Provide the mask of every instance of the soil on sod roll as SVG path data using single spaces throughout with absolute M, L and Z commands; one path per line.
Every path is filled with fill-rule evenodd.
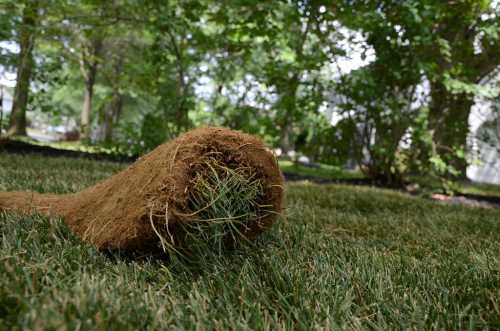
M 85 241 L 93 244 L 102 249 L 145 250 L 161 247 L 165 249 L 189 246 L 191 241 L 212 240 L 219 242 L 254 238 L 271 225 L 282 211 L 283 187 L 283 178 L 275 157 L 257 137 L 223 128 L 199 128 L 184 134 L 173 140 L 158 147 L 121 172 L 81 192 L 66 195 L 42 194 L 34 192 L 0 192 L 0 209 L 27 213 L 36 212 L 51 216 L 61 217 L 73 232 Z

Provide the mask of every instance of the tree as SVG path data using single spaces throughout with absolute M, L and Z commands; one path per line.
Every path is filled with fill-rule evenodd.
M 493 1 L 424 1 L 416 0 L 402 2 L 386 1 L 347 1 L 335 5 L 335 9 L 342 13 L 341 17 L 344 24 L 362 31 L 367 37 L 367 42 L 375 48 L 378 63 L 383 63 L 391 77 L 401 77 L 402 87 L 418 84 L 423 88 L 425 81 L 429 83 L 428 102 L 423 104 L 410 127 L 419 135 L 413 135 L 413 152 L 419 156 L 419 170 L 425 173 L 433 167 L 438 174 L 458 178 L 464 178 L 467 164 L 465 156 L 467 151 L 468 119 L 476 95 L 491 92 L 483 86 L 484 78 L 499 65 L 500 48 L 498 44 L 498 8 L 493 8 Z M 392 54 L 382 58 L 379 51 Z M 408 85 L 405 77 L 410 77 L 412 83 Z M 380 77 L 387 75 L 379 72 Z
M 98 77 L 99 69 L 103 64 L 103 55 L 106 50 L 108 36 L 115 31 L 121 31 L 122 21 L 128 19 L 126 13 L 122 18 L 122 11 L 131 7 L 119 2 L 95 1 L 97 2 L 80 2 L 64 4 L 57 8 L 57 12 L 62 22 L 55 23 L 58 27 L 52 33 L 57 35 L 58 46 L 62 49 L 69 64 L 77 66 L 83 81 L 83 97 L 80 115 L 80 138 L 85 141 L 89 140 L 91 136 L 93 117 L 95 87 Z
M 223 117 L 223 110 L 237 107 L 234 112 L 245 114 L 250 111 L 250 117 L 261 117 L 272 121 L 269 130 L 272 135 L 277 135 L 277 142 L 284 154 L 296 149 L 295 142 L 305 131 L 304 125 L 298 124 L 311 115 L 315 115 L 325 98 L 325 91 L 329 81 L 322 78 L 322 70 L 332 57 L 336 56 L 340 50 L 336 47 L 337 33 L 333 28 L 334 16 L 319 3 L 277 1 L 253 3 L 245 1 L 228 3 L 211 13 L 212 20 L 218 25 L 217 34 L 219 47 L 217 77 L 215 78 L 217 86 L 214 100 L 216 115 Z M 243 91 L 231 102 L 230 97 L 226 97 L 227 102 L 221 102 L 223 98 L 221 91 L 232 90 L 234 86 Z M 258 82 L 263 93 L 259 94 L 251 85 L 251 81 Z M 260 108 L 256 107 L 260 100 L 266 105 Z M 233 120 L 246 118 L 232 115 Z M 258 121 L 262 125 L 266 121 Z
M 342 53 L 337 44 L 340 37 L 334 26 L 336 17 L 320 3 L 292 2 L 291 3 L 281 2 L 280 6 L 276 8 L 275 17 L 267 19 L 271 22 L 269 35 L 274 37 L 266 39 L 263 46 L 267 58 L 264 64 L 265 75 L 262 77 L 266 85 L 272 87 L 277 96 L 277 100 L 274 105 L 276 112 L 274 119 L 279 128 L 280 136 L 280 147 L 285 155 L 290 151 L 297 149 L 296 143 L 308 135 L 302 122 L 318 113 L 319 108 L 326 98 L 325 92 L 329 86 L 330 82 L 322 76 L 322 70 L 337 56 Z
M 37 21 L 38 21 L 39 2 L 30 0 L 25 3 L 22 14 L 22 22 L 19 28 L 19 43 L 20 51 L 18 59 L 16 85 L 14 94 L 13 103 L 8 132 L 7 135 L 26 135 L 26 111 L 28 104 L 28 98 L 29 94 L 31 77 L 34 65 L 33 54 L 33 50 L 35 45 Z
M 104 142 L 110 144 L 112 141 L 114 124 L 117 122 L 122 112 L 124 98 L 121 92 L 120 87 L 120 78 L 122 74 L 124 58 L 124 53 L 118 53 L 112 64 L 112 73 L 113 77 L 109 81 L 112 90 L 111 94 L 110 101 L 104 111 Z
M 200 28 L 199 22 L 201 18 L 205 4 L 199 1 L 181 1 L 166 4 L 158 2 L 153 3 L 146 7 L 143 16 L 148 18 L 145 27 L 152 40 L 145 54 L 148 62 L 148 75 L 150 79 L 148 86 L 158 98 L 156 106 L 158 115 L 150 115 L 151 122 L 158 122 L 159 129 L 157 141 L 161 142 L 168 138 L 172 138 L 191 127 L 191 121 L 188 114 L 194 107 L 194 95 L 193 84 L 195 80 L 195 73 L 194 68 L 199 61 L 203 50 L 196 46 Z
M 365 2 L 361 2 L 337 4 L 335 8 L 343 24 L 364 37 L 364 41 L 360 46 L 364 55 L 369 51 L 373 52 L 373 61 L 363 67 L 342 76 L 336 86 L 337 97 L 341 115 L 345 118 L 343 126 L 352 136 L 350 141 L 351 153 L 362 171 L 369 177 L 385 185 L 400 186 L 404 183 L 404 169 L 401 165 L 401 147 L 405 135 L 416 119 L 420 110 L 419 105 L 415 103 L 418 98 L 417 87 L 421 82 L 422 76 L 419 66 L 419 61 L 405 31 L 391 19 L 393 12 L 390 6 L 374 1 Z M 397 19 L 402 20 L 407 13 L 401 10 Z
M 80 58 L 79 62 L 80 66 L 80 71 L 84 81 L 84 97 L 82 106 L 80 127 L 81 139 L 87 140 L 90 138 L 92 105 L 94 90 L 94 85 L 96 81 L 97 70 L 100 59 L 99 58 L 103 45 L 103 38 L 99 35 L 94 37 L 86 38 L 82 38 L 80 42 Z
M 110 34 L 107 38 L 102 57 L 107 60 L 101 64 L 101 79 L 97 82 L 101 85 L 105 95 L 99 108 L 99 114 L 100 136 L 98 139 L 109 145 L 113 140 L 114 130 L 123 112 L 124 105 L 130 94 L 137 94 L 137 90 L 141 86 L 137 86 L 135 78 L 145 64 L 141 59 L 142 53 L 138 52 L 138 48 L 142 50 L 140 39 L 136 33 L 126 32 L 125 29 L 117 29 Z
M 500 8 L 493 8 L 493 1 L 449 1 L 434 3 L 435 17 L 433 21 L 432 39 L 430 44 L 422 50 L 428 53 L 421 56 L 431 56 L 435 66 L 429 68 L 427 72 L 430 81 L 431 101 L 429 108 L 429 127 L 438 155 L 453 167 L 458 178 L 465 178 L 467 165 L 465 154 L 468 149 L 467 139 L 469 132 L 468 120 L 476 95 L 488 92 L 479 84 L 484 83 L 484 79 L 500 65 L 500 24 L 498 18 L 500 14 Z
M 402 186 L 404 182 L 404 170 L 399 163 L 401 156 L 400 146 L 404 142 L 404 135 L 417 116 L 419 108 L 412 105 L 416 98 L 416 85 L 407 75 L 405 79 L 397 74 L 402 72 L 397 69 L 390 71 L 384 66 L 383 56 L 380 56 L 378 60 L 341 78 L 335 92 L 343 98 L 337 105 L 341 110 L 341 114 L 344 118 L 343 128 L 351 137 L 348 141 L 352 156 L 362 171 L 370 178 L 384 185 L 395 186 Z

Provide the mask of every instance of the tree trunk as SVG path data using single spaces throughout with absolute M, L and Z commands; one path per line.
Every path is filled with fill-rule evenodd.
M 464 93 L 458 94 L 451 94 L 441 82 L 431 84 L 431 97 L 432 99 L 429 110 L 429 128 L 432 134 L 435 151 L 445 162 L 453 167 L 458 173 L 454 176 L 461 180 L 466 178 L 467 161 L 465 157 L 468 149 L 467 142 L 467 138 L 469 131 L 468 121 L 471 109 L 474 103 L 473 97 Z M 463 151 L 464 155 L 460 155 L 459 150 Z
M 281 106 L 284 112 L 280 127 L 280 145 L 283 155 L 287 156 L 288 153 L 296 148 L 293 135 L 293 126 L 295 119 L 297 104 L 297 93 L 300 83 L 300 73 L 295 71 L 286 84 L 282 88 Z M 298 64 L 303 61 L 303 52 L 311 25 L 311 19 L 308 19 L 302 32 L 303 23 L 299 20 L 291 24 L 290 28 L 300 30 L 300 38 L 289 40 L 290 46 L 294 49 Z
M 111 99 L 103 111 L 101 124 L 103 136 L 101 138 L 106 144 L 110 144 L 113 139 L 113 130 L 115 123 L 117 123 L 121 114 L 123 106 L 123 96 L 120 92 L 120 81 L 122 74 L 122 70 L 124 62 L 125 53 L 122 49 L 112 58 L 114 62 L 112 68 L 112 75 L 106 76 L 112 89 Z
M 80 61 L 80 70 L 84 80 L 84 98 L 82 107 L 80 129 L 80 136 L 82 140 L 87 140 L 90 138 L 91 128 L 91 119 L 93 94 L 93 90 L 96 79 L 98 63 L 98 57 L 100 54 L 102 47 L 102 38 L 97 38 L 90 43 L 89 48 L 91 49 L 86 49 L 84 45 L 82 45 L 82 57 Z
M 408 121 L 401 120 L 397 123 L 394 123 L 389 126 L 379 121 L 376 124 L 374 136 L 374 141 L 369 151 L 370 157 L 369 161 L 366 166 L 368 177 L 385 186 L 392 187 L 402 187 L 404 183 L 403 175 L 397 165 L 397 155 L 400 143 L 409 125 Z
M 114 124 L 117 122 L 122 110 L 123 104 L 123 99 L 122 95 L 117 92 L 114 92 L 112 100 L 109 108 L 107 112 L 106 110 L 104 121 L 104 142 L 110 144 L 112 141 Z
M 280 139 L 280 145 L 281 151 L 283 156 L 287 157 L 289 152 L 294 150 L 294 145 L 292 141 L 292 129 L 291 125 L 288 120 L 284 122 L 286 123 L 281 126 Z
M 90 137 L 91 109 L 92 110 L 93 87 L 93 84 L 85 84 L 84 98 L 81 115 L 81 129 L 80 127 L 81 135 L 81 139 L 88 140 Z
M 17 135 L 26 136 L 26 110 L 28 102 L 29 89 L 33 65 L 33 50 L 35 42 L 35 31 L 38 15 L 38 1 L 29 1 L 23 11 L 23 17 L 20 34 L 20 39 L 19 43 L 20 47 L 19 62 L 18 61 L 16 84 L 14 95 L 13 103 L 8 132 L 8 136 Z
M 281 118 L 279 122 L 280 131 L 280 147 L 282 151 L 282 154 L 286 156 L 289 152 L 295 149 L 293 138 L 293 127 L 294 115 L 296 111 L 297 104 L 297 92 L 299 85 L 299 81 L 298 74 L 294 74 L 290 79 L 288 83 L 283 86 L 284 89 L 280 103 L 283 113 Z

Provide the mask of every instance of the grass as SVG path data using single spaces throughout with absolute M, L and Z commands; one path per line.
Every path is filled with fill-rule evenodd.
M 479 196 L 496 198 L 500 198 L 500 185 L 467 181 L 458 181 L 453 183 L 454 194 L 470 194 Z M 420 186 L 423 193 L 428 195 L 432 193 L 443 193 L 443 188 L 441 183 L 436 178 L 428 176 L 429 177 L 421 176 L 410 176 L 408 179 Z
M 459 184 L 460 188 L 459 189 L 460 193 L 465 194 L 472 194 L 482 196 L 486 196 L 500 198 L 500 185 L 491 184 L 483 183 L 478 183 L 466 182 Z
M 297 175 L 305 176 L 309 176 L 316 177 L 322 179 L 334 180 L 345 179 L 359 179 L 364 178 L 363 174 L 359 171 L 345 170 L 340 167 L 324 164 L 319 164 L 319 167 L 314 168 L 305 166 L 301 164 L 286 160 L 279 160 L 280 167 L 284 172 Z
M 74 151 L 87 153 L 92 154 L 98 153 L 111 154 L 120 154 L 116 148 L 109 148 L 104 146 L 96 145 L 91 145 L 83 143 L 80 141 L 51 141 L 47 142 L 39 141 L 35 139 L 28 137 L 18 136 L 13 137 L 8 138 L 10 139 L 20 141 L 32 145 L 50 147 L 56 149 Z
M 230 253 L 207 255 L 198 262 L 186 263 L 179 260 L 133 259 L 117 253 L 102 253 L 76 239 L 58 219 L 0 213 L 0 329 L 74 329 L 89 330 L 158 329 L 275 330 L 301 329 L 500 329 L 500 211 L 443 205 L 381 189 L 335 185 L 289 184 L 287 188 L 288 217 L 254 243 Z M 119 170 L 121 166 L 111 163 L 58 158 L 23 157 L 0 154 L 0 189 L 33 189 L 46 192 L 74 192 Z
M 204 162 L 205 172 L 197 174 L 193 180 L 189 196 L 189 203 L 195 217 L 196 221 L 186 223 L 183 229 L 184 238 L 183 242 L 196 246 L 190 248 L 202 253 L 207 250 L 214 250 L 220 254 L 229 246 L 234 247 L 240 243 L 248 240 L 244 234 L 252 228 L 252 224 L 267 215 L 266 208 L 270 209 L 271 205 L 263 205 L 261 201 L 264 194 L 264 189 L 262 182 L 250 168 L 242 166 L 235 169 L 230 169 L 214 159 L 210 159 Z

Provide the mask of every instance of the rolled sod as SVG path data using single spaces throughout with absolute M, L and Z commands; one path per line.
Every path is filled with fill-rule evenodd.
M 161 145 L 122 171 L 78 193 L 60 195 L 31 192 L 0 192 L 0 210 L 28 213 L 36 212 L 53 217 L 61 217 L 71 230 L 84 241 L 91 243 L 101 249 L 141 250 L 162 249 L 166 251 L 188 248 L 202 243 L 218 248 L 228 244 L 232 245 L 243 240 L 251 240 L 270 227 L 282 211 L 283 189 L 283 178 L 276 159 L 259 138 L 247 134 L 222 128 L 199 128 L 186 133 L 171 141 Z

